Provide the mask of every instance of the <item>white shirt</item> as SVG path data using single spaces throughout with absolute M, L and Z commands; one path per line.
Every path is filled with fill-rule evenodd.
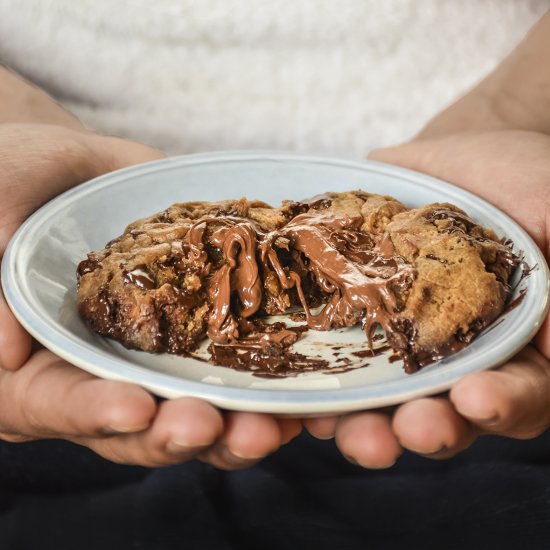
M 415 134 L 429 118 L 491 70 L 520 40 L 529 28 L 550 6 L 550 0 L 155 0 L 0 0 L 0 60 L 42 85 L 87 124 L 100 131 L 145 141 L 172 153 L 245 148 L 281 149 L 361 158 L 370 148 L 403 141 Z

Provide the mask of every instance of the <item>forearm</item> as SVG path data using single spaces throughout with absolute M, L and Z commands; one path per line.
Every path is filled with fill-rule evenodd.
M 84 130 L 83 126 L 76 117 L 64 109 L 42 90 L 28 82 L 9 69 L 0 65 L 0 123 L 33 123 L 52 124 L 78 130 Z
M 513 129 L 535 131 L 550 134 L 550 14 L 549 11 L 531 30 L 511 54 L 491 73 L 473 89 L 448 108 L 435 117 L 420 133 L 418 137 L 432 137 L 436 135 L 459 131 Z

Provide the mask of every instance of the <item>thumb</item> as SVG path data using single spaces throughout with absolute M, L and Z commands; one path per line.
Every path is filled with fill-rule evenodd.
M 0 149 L 2 153 L 0 160 L 0 185 L 8 194 L 9 200 L 4 209 L 0 208 L 0 214 L 7 214 L 15 209 L 21 209 L 17 217 L 28 216 L 32 211 L 60 193 L 85 181 L 117 169 L 144 162 L 163 158 L 165 154 L 149 146 L 115 137 L 103 136 L 87 131 L 78 131 L 58 126 L 43 124 L 7 124 L 2 126 L 0 133 Z
M 0 204 L 0 258 L 10 237 L 24 219 L 39 207 L 61 193 L 85 181 L 117 169 L 144 162 L 163 158 L 165 154 L 155 149 L 145 145 L 115 137 L 102 136 L 86 131 L 77 131 L 62 127 L 43 124 L 5 124 L 0 131 L 0 190 L 5 198 Z
M 429 149 L 422 143 L 414 142 L 410 142 L 395 146 L 384 148 L 374 149 L 367 154 L 367 159 L 396 165 L 420 171 L 427 166 L 431 166 L 430 157 L 426 158 L 429 154 Z
M 89 165 L 87 167 L 89 175 L 88 179 L 122 168 L 146 162 L 165 158 L 166 154 L 159 150 L 144 144 L 112 136 L 105 136 L 94 134 L 84 134 L 87 147 L 90 151 Z
M 5 124 L 0 132 L 0 191 L 3 197 L 0 203 L 0 261 L 9 239 L 24 219 L 40 206 L 57 195 L 78 184 L 113 170 L 144 162 L 164 158 L 164 153 L 148 146 L 114 137 L 100 136 L 96 134 L 45 124 Z M 15 370 L 23 364 L 31 352 L 31 338 L 19 324 L 9 309 L 0 288 L 0 369 Z

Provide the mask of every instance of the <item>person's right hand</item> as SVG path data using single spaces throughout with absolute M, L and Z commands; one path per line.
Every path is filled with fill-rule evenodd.
M 298 434 L 302 425 L 296 420 L 278 420 L 268 415 L 239 412 L 223 413 L 206 402 L 191 397 L 157 402 L 147 391 L 133 384 L 99 379 L 73 366 L 44 349 L 32 352 L 31 338 L 16 320 L 0 292 L 0 439 L 11 442 L 50 438 L 63 438 L 85 446 L 113 462 L 154 466 L 178 463 L 197 457 L 221 468 L 230 469 L 248 466 L 275 450 Z M 118 168 L 163 157 L 162 153 L 146 146 L 116 138 L 97 135 L 87 131 L 71 118 L 75 129 L 49 124 L 0 124 L 0 259 L 4 253 L 8 240 L 24 219 L 45 202 L 78 183 Z
M 448 395 L 415 399 L 399 406 L 390 414 L 385 411 L 364 411 L 337 418 L 308 419 L 304 423 L 313 434 L 323 438 L 334 436 L 342 453 L 365 467 L 386 467 L 392 465 L 405 449 L 434 459 L 449 458 L 469 447 L 480 435 L 489 434 L 521 439 L 532 439 L 550 427 L 550 320 L 548 315 L 534 341 L 498 369 L 472 373 L 459 380 L 451 389 Z M 536 132 L 509 129 L 465 132 L 455 132 L 452 126 L 446 136 L 440 130 L 431 135 L 429 126 L 419 138 L 405 144 L 372 152 L 369 158 L 414 169 L 456 184 L 492 203 L 517 221 L 536 242 L 548 261 L 550 256 L 550 136 Z

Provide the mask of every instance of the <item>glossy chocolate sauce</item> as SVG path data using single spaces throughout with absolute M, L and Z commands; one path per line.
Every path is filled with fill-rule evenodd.
M 142 289 L 149 290 L 155 288 L 155 281 L 151 274 L 148 271 L 145 265 L 140 265 L 129 271 L 124 270 L 122 274 L 123 279 L 125 282 L 133 284 Z
M 89 257 L 89 258 L 80 262 L 77 268 L 77 275 L 78 279 L 79 279 L 86 274 L 94 271 L 100 267 L 100 263 L 95 259 Z
M 213 343 L 207 348 L 211 355 L 211 360 L 214 364 L 232 368 L 241 371 L 252 371 L 254 375 L 262 377 L 282 377 L 295 376 L 303 372 L 322 371 L 330 368 L 328 361 L 321 358 L 313 357 L 290 351 L 289 348 L 281 347 L 265 348 L 235 344 L 231 345 L 220 345 Z
M 326 361 L 314 358 L 309 364 L 307 358 L 288 351 L 299 336 L 291 329 L 266 331 L 266 325 L 243 331 L 243 322 L 261 312 L 266 284 L 279 289 L 279 295 L 272 298 L 283 304 L 282 296 L 294 296 L 295 304 L 301 306 L 307 328 L 322 331 L 361 324 L 372 350 L 374 330 L 379 326 L 389 335 L 400 331 L 392 320 L 399 307 L 395 292 L 404 292 L 411 286 L 415 276 L 415 270 L 396 254 L 390 239 L 386 237 L 376 243 L 372 236 L 360 231 L 362 217 L 335 216 L 328 210 L 330 197 L 319 196 L 296 205 L 293 210 L 299 213 L 280 229 L 268 233 L 252 220 L 227 215 L 207 217 L 200 220 L 189 230 L 185 240 L 190 256 L 197 263 L 208 263 L 207 249 L 219 251 L 225 262 L 205 281 L 210 305 L 207 334 L 212 341 L 210 348 L 213 362 L 241 370 L 250 367 L 256 374 L 289 376 L 292 372 L 325 369 Z M 306 290 L 299 265 L 305 266 L 324 302 L 320 311 L 312 312 L 311 289 Z M 288 309 L 282 305 L 281 313 Z

